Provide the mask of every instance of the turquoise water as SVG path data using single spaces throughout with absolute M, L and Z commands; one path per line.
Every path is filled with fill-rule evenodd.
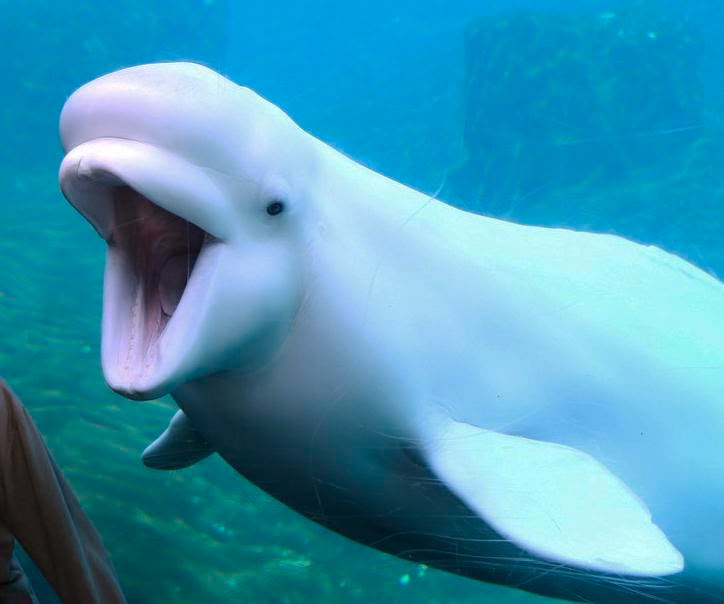
M 721 110 L 724 97 L 717 65 L 724 52 L 717 41 L 724 28 L 724 13 L 715 2 L 701 1 L 693 8 L 674 2 L 581 2 L 576 13 L 566 12 L 567 2 L 397 2 L 390 8 L 382 3 L 202 2 L 28 2 L 0 1 L 0 69 L 3 77 L 0 135 L 0 372 L 23 399 L 104 539 L 131 603 L 170 602 L 533 602 L 545 599 L 409 564 L 352 543 L 303 519 L 254 488 L 216 457 L 177 473 L 152 472 L 140 463 L 140 452 L 165 426 L 174 408 L 171 401 L 132 403 L 108 391 L 100 374 L 99 354 L 103 243 L 63 199 L 57 187 L 57 167 L 62 156 L 56 122 L 65 97 L 87 80 L 120 67 L 159 60 L 198 60 L 253 88 L 287 111 L 302 127 L 373 168 L 424 191 L 475 210 L 523 222 L 614 232 L 673 251 L 719 275 L 724 275 Z

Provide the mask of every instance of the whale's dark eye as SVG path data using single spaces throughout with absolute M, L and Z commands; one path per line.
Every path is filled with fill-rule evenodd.
M 267 205 L 266 210 L 268 214 L 272 216 L 277 215 L 284 211 L 285 206 L 283 202 L 279 201 L 273 201 Z

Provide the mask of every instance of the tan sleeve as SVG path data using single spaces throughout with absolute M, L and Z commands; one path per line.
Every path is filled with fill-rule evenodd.
M 0 379 L 0 564 L 3 562 L 2 531 L 3 525 L 22 545 L 57 592 L 63 602 L 70 604 L 107 604 L 126 603 L 116 577 L 114 570 L 97 532 L 82 510 L 74 493 L 54 461 L 35 425 L 28 413 L 4 381 Z M 4 572 L 0 566 L 0 576 Z
M 17 560 L 13 555 L 14 539 L 10 533 L 4 526 L 0 525 L 0 604 L 39 604 L 32 588 L 22 568 Z
M 14 540 L 11 533 L 0 523 L 0 586 L 8 583 L 10 579 L 10 565 L 13 553 Z

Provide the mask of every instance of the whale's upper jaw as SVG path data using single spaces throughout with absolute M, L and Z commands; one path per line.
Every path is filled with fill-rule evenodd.
M 61 167 L 61 188 L 71 204 L 90 221 L 108 245 L 105 274 L 102 333 L 102 362 L 105 378 L 111 388 L 129 398 L 146 399 L 162 396 L 187 379 L 197 366 L 183 343 L 193 344 L 193 335 L 204 315 L 205 295 L 217 264 L 222 240 L 184 216 L 183 204 L 174 204 L 173 197 L 153 199 L 145 195 L 124 179 L 128 168 L 121 159 L 118 150 L 130 143 L 116 141 L 117 164 L 113 162 L 113 141 L 91 141 L 67 156 Z M 130 171 L 129 176 L 140 176 Z

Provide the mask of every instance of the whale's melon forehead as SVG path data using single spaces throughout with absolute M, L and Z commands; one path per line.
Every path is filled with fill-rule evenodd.
M 247 88 L 241 87 L 206 67 L 192 63 L 160 63 L 131 67 L 97 78 L 75 91 L 63 106 L 60 122 L 61 139 L 66 152 L 88 141 L 99 138 L 120 138 L 156 145 L 184 155 L 191 161 L 232 171 L 240 150 L 247 146 L 255 146 L 255 139 L 262 131 L 267 147 L 278 131 L 296 127 L 285 113 Z

